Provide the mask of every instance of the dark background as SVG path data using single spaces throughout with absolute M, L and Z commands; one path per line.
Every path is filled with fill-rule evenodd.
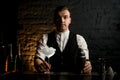
M 17 41 L 16 37 L 17 31 L 16 32 L 18 23 L 17 20 L 17 15 L 18 5 L 16 0 L 11 0 L 13 1 L 7 0 L 1 0 L 0 3 L 0 74 L 1 72 L 3 73 L 4 71 L 6 56 L 9 55 L 9 50 L 10 52 L 9 48 L 8 50 L 9 44 L 13 44 L 13 54 L 16 54 L 16 41 Z

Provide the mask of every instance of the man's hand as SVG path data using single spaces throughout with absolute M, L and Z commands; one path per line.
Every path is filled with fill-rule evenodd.
M 90 61 L 86 61 L 84 69 L 84 73 L 87 74 L 91 74 L 92 69 L 92 65 L 91 65 Z
M 51 68 L 51 65 L 45 61 L 40 59 L 36 59 L 35 62 L 36 67 L 37 71 L 42 73 L 47 72 L 49 72 Z

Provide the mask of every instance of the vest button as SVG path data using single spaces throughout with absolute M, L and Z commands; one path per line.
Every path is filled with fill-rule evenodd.
M 61 65 L 63 65 L 63 62 L 61 62 Z
M 63 56 L 61 56 L 61 60 L 63 60 Z
M 63 56 L 61 56 L 61 65 L 65 64 L 63 62 Z

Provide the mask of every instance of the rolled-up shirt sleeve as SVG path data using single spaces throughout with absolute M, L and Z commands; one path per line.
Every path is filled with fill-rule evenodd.
M 37 48 L 35 55 L 37 57 L 39 57 L 43 59 L 44 60 L 45 60 L 45 56 L 46 58 L 45 54 L 42 54 L 44 53 L 40 50 L 45 46 L 42 44 L 46 44 L 47 43 L 48 35 L 47 34 L 43 34 L 43 36 L 41 40 L 40 38 Z
M 89 59 L 89 53 L 88 46 L 83 36 L 82 36 L 78 34 L 75 36 L 77 36 L 77 40 L 78 46 L 81 50 L 81 53 L 84 53 L 86 57 L 86 59 Z

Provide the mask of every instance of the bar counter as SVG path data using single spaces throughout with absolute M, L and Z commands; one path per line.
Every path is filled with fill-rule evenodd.
M 0 75 L 0 80 L 108 80 L 110 79 L 105 79 L 101 77 L 101 76 L 96 73 L 92 73 L 91 75 L 83 74 L 78 74 L 72 73 L 62 72 L 58 73 L 54 72 L 43 73 L 31 72 L 19 72 L 13 71 L 11 72 L 5 73 Z M 113 79 L 116 80 L 120 80 L 120 79 L 118 79 L 119 77 L 117 79 Z

